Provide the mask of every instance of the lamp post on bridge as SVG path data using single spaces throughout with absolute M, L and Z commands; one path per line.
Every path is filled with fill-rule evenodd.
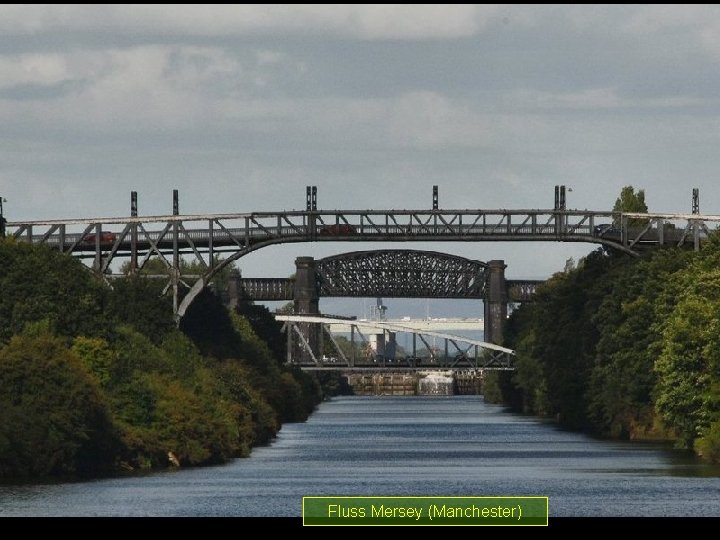
M 0 238 L 4 238 L 5 237 L 6 229 L 6 221 L 4 217 L 3 210 L 3 203 L 8 201 L 7 200 L 1 196 L 0 197 Z
M 567 223 L 567 216 L 563 214 L 567 210 L 566 201 L 566 192 L 572 192 L 572 188 L 569 188 L 564 185 L 555 185 L 555 202 L 554 207 L 555 213 L 555 231 L 558 236 L 564 234 Z

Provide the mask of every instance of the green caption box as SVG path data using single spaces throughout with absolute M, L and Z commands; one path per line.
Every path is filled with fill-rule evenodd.
M 548 497 L 531 496 L 527 497 L 321 497 L 309 496 L 303 497 L 302 506 L 303 526 L 370 525 L 424 525 L 465 525 L 548 526 Z

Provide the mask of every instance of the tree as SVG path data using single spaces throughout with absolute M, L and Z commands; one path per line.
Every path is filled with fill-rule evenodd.
M 163 284 L 157 280 L 135 276 L 114 281 L 112 291 L 108 292 L 104 315 L 117 324 L 130 325 L 152 339 L 155 343 L 159 343 L 164 338 L 165 334 L 173 330 L 175 325 L 172 315 L 172 305 L 170 299 L 162 295 Z
M 0 352 L 0 476 L 45 476 L 63 474 L 81 474 L 96 473 L 111 467 L 117 446 L 117 439 L 97 382 L 85 369 L 81 361 L 66 347 L 63 339 L 46 334 L 35 336 L 15 336 Z
M 247 301 L 240 301 L 236 308 L 236 313 L 244 317 L 250 324 L 253 331 L 260 340 L 264 341 L 270 349 L 273 357 L 279 363 L 283 363 L 285 358 L 286 350 L 286 343 L 281 330 L 283 326 L 281 322 L 277 321 L 267 307 Z
M 0 325 L 0 344 L 9 340 L 12 335 L 21 333 L 28 323 L 46 321 L 62 336 L 73 336 L 81 334 L 94 335 L 103 333 L 108 327 L 107 320 L 103 315 L 103 299 L 106 289 L 78 260 L 58 252 L 44 245 L 34 245 L 9 239 L 0 239 Z
M 600 337 L 595 350 L 595 362 L 590 381 L 588 414 L 595 430 L 606 435 L 634 438 L 665 436 L 656 414 L 653 392 L 657 382 L 657 374 L 654 368 L 661 349 L 662 327 L 673 307 L 677 294 L 668 295 L 667 301 L 660 302 L 671 281 L 670 276 L 687 265 L 691 253 L 680 249 L 656 250 L 640 259 L 621 258 L 615 262 L 615 271 L 607 277 L 612 286 L 593 317 Z
M 681 445 L 693 447 L 704 456 L 716 460 L 720 457 L 718 426 L 720 422 L 720 315 L 720 270 L 720 240 L 713 234 L 702 251 L 694 255 L 691 263 L 671 277 L 665 297 L 659 305 L 665 313 L 665 322 L 662 327 L 662 350 L 655 365 L 658 376 L 656 406 L 669 425 L 676 430 Z
M 239 358 L 242 352 L 242 336 L 238 334 L 228 311 L 219 298 L 206 288 L 193 301 L 180 323 L 180 328 L 196 345 L 203 355 L 218 358 Z
M 613 212 L 618 213 L 648 213 L 648 208 L 645 199 L 645 194 L 644 190 L 640 189 L 636 192 L 633 186 L 626 186 L 622 188 L 619 198 L 617 199 L 613 208 Z M 628 225 L 633 226 L 643 226 L 647 224 L 647 219 L 634 218 L 628 221 Z M 620 226 L 620 223 L 615 223 L 615 226 Z
M 96 377 L 101 386 L 106 387 L 110 382 L 112 365 L 116 360 L 117 356 L 111 348 L 106 340 L 99 338 L 89 338 L 81 336 L 74 339 L 72 347 L 73 352 L 83 361 L 87 370 Z
M 231 400 L 240 407 L 238 423 L 246 436 L 247 444 L 246 453 L 249 453 L 250 443 L 266 444 L 275 436 L 279 428 L 276 413 L 259 392 L 250 382 L 251 376 L 248 366 L 234 360 L 224 360 L 215 367 L 216 376 L 223 384 Z M 244 418 L 243 413 L 249 414 L 251 418 Z
M 613 208 L 613 212 L 642 213 L 648 213 L 648 208 L 645 199 L 645 194 L 644 190 L 640 189 L 636 192 L 633 186 L 626 186 L 622 188 L 619 198 L 617 199 Z
M 716 316 L 719 304 L 718 298 L 708 298 L 708 289 L 720 290 L 720 275 L 715 275 L 712 283 L 704 283 L 700 291 L 689 293 L 681 300 L 667 324 L 663 337 L 663 350 L 655 365 L 659 374 L 657 406 L 667 421 L 677 432 L 682 446 L 692 448 L 696 439 L 703 436 L 709 429 L 711 422 L 717 419 L 717 402 L 712 390 L 713 382 L 717 380 L 718 353 L 720 349 L 720 319 Z

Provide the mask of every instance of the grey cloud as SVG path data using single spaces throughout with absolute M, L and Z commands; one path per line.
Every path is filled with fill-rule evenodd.
M 58 83 L 46 85 L 31 83 L 21 84 L 0 88 L 0 100 L 4 99 L 9 100 L 47 100 L 58 99 L 78 91 L 83 85 L 83 81 L 63 81 Z
M 358 39 L 443 39 L 470 36 L 481 30 L 498 9 L 492 6 L 402 5 L 237 5 L 230 6 L 204 5 L 109 5 L 75 6 L 64 5 L 60 6 L 3 6 L 0 10 L 0 30 L 9 35 L 37 35 L 45 32 L 82 31 L 95 32 L 99 30 L 122 34 L 172 35 L 176 36 L 263 35 L 281 32 L 306 36 L 317 35 L 346 37 Z
M 11 220 L 127 214 L 128 191 L 139 190 L 141 214 L 167 213 L 173 187 L 181 190 L 181 209 L 188 212 L 223 212 L 304 208 L 304 185 L 319 185 L 321 208 L 429 207 L 431 186 L 439 183 L 442 207 L 549 207 L 554 184 L 571 185 L 570 206 L 609 209 L 623 184 L 645 188 L 651 210 L 688 210 L 691 187 L 700 186 L 703 210 L 720 214 L 720 189 L 718 185 L 720 126 L 718 63 L 720 18 L 716 8 L 675 8 L 631 6 L 504 6 L 487 8 L 243 7 L 232 8 L 138 7 L 2 7 L 0 18 L 0 194 L 10 199 L 5 208 Z M 444 245 L 415 247 L 452 251 L 480 258 L 507 258 L 516 277 L 540 277 L 562 267 L 567 256 L 578 257 L 592 248 L 584 245 Z M 359 248 L 355 245 L 309 244 L 261 251 L 241 264 L 248 275 L 260 275 L 280 257 L 292 267 L 293 256 Z

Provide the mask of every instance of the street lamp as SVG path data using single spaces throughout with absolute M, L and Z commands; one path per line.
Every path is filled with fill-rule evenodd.
M 0 197 L 0 238 L 5 236 L 5 223 L 6 223 L 5 219 L 3 215 L 3 203 L 8 201 L 7 200 L 1 196 Z
M 566 210 L 566 192 L 573 192 L 572 188 L 568 187 L 564 185 L 555 185 L 555 210 Z

